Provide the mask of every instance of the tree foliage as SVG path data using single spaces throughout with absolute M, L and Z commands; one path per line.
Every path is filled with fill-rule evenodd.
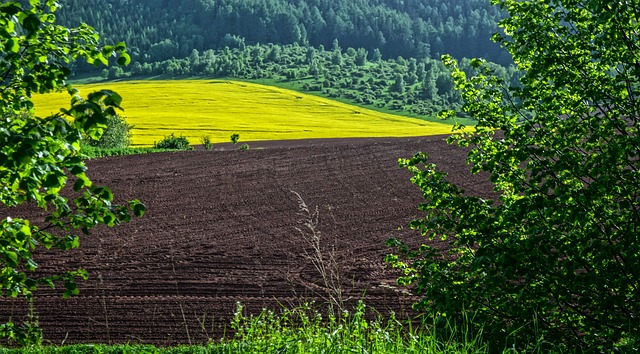
M 389 243 L 398 247 L 399 254 L 387 258 L 405 272 L 399 283 L 413 286 L 422 299 L 416 306 L 429 314 L 456 319 L 470 313 L 497 347 L 558 346 L 587 351 L 637 351 L 640 346 L 640 120 L 640 6 L 637 1 L 566 0 L 536 1 L 492 0 L 511 15 L 501 23 L 505 36 L 496 36 L 523 72 L 522 87 L 505 88 L 509 84 L 493 76 L 487 68 L 482 73 L 469 78 L 449 56 L 443 59 L 453 70 L 454 83 L 465 101 L 464 109 L 479 121 L 475 131 L 451 137 L 450 142 L 471 147 L 468 159 L 473 172 L 487 171 L 500 200 L 494 202 L 467 195 L 421 153 L 400 162 L 414 174 L 412 181 L 421 188 L 425 201 L 419 207 L 426 215 L 410 224 L 428 238 L 449 240 L 448 252 L 425 244 L 415 250 L 394 239 Z M 474 60 L 473 65 L 483 67 L 483 60 Z
M 119 206 L 113 203 L 113 195 L 107 187 L 93 186 L 86 174 L 80 147 L 83 134 L 99 139 L 110 118 L 121 103 L 121 97 L 114 92 L 102 91 L 92 93 L 84 100 L 65 80 L 71 74 L 68 65 L 73 60 L 80 59 L 95 65 L 107 64 L 110 57 L 117 56 L 120 64 L 128 64 L 129 58 L 124 44 L 98 47 L 98 34 L 86 24 L 71 29 L 55 24 L 56 0 L 31 0 L 26 4 L 12 1 L 0 3 L 0 145 L 0 200 L 4 206 L 0 209 L 5 216 L 0 222 L 0 296 L 33 298 L 35 290 L 42 285 L 53 287 L 62 282 L 65 296 L 70 296 L 78 293 L 76 278 L 87 278 L 87 273 L 82 270 L 62 271 L 57 275 L 43 275 L 36 272 L 38 265 L 34 259 L 34 253 L 42 249 L 70 250 L 79 246 L 80 238 L 75 233 L 88 234 L 91 229 L 100 224 L 112 226 L 129 221 L 132 215 L 142 215 L 145 206 L 135 200 Z M 70 108 L 49 117 L 33 117 L 32 94 L 49 92 L 66 89 L 72 97 Z M 22 204 L 42 209 L 46 216 L 43 223 L 34 223 L 20 217 L 20 209 L 11 208 Z M 0 324 L 0 337 L 18 338 L 18 326 L 13 323 Z

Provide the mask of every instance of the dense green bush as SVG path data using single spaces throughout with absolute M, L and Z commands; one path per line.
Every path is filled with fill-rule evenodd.
M 423 298 L 415 307 L 432 315 L 452 320 L 471 312 L 496 349 L 512 345 L 525 351 L 533 344 L 591 352 L 637 352 L 640 348 L 640 99 L 639 5 L 628 1 L 574 0 L 539 1 L 493 0 L 511 15 L 501 25 L 508 37 L 499 38 L 525 73 L 520 80 L 525 87 L 506 89 L 507 82 L 495 75 L 482 59 L 471 63 L 484 71 L 470 78 L 449 56 L 443 59 L 453 71 L 452 77 L 465 102 L 464 110 L 479 120 L 475 131 L 450 137 L 450 141 L 471 149 L 468 158 L 472 171 L 488 173 L 500 200 L 495 202 L 468 195 L 461 188 L 447 181 L 447 175 L 437 170 L 424 153 L 400 162 L 414 174 L 412 181 L 421 188 L 425 201 L 419 207 L 426 215 L 411 225 L 429 239 L 448 240 L 448 251 L 425 244 L 415 250 L 396 240 L 389 241 L 400 253 L 387 258 L 405 272 L 399 283 L 412 285 Z
M 124 117 L 120 115 L 116 115 L 107 117 L 107 126 L 102 136 L 98 139 L 93 139 L 85 135 L 85 141 L 88 145 L 99 148 L 108 149 L 119 149 L 128 148 L 131 144 L 131 132 L 132 126 L 127 123 Z
M 173 133 L 168 136 L 166 136 L 159 142 L 154 143 L 154 148 L 159 149 L 164 149 L 185 150 L 191 150 L 194 148 L 189 145 L 190 144 L 187 138 L 183 136 L 177 136 Z

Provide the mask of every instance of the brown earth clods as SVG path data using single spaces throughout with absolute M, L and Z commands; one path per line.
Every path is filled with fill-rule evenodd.
M 465 162 L 466 150 L 445 144 L 443 136 L 418 138 L 348 139 L 250 143 L 251 150 L 240 151 L 227 144 L 217 145 L 215 151 L 197 151 L 105 158 L 88 161 L 89 175 L 95 184 L 109 186 L 119 200 L 140 199 L 149 209 L 144 217 L 113 229 L 100 229 L 81 239 L 81 248 L 68 252 L 53 252 L 39 255 L 37 259 L 43 273 L 84 268 L 90 273 L 90 280 L 80 283 L 81 294 L 68 299 L 62 299 L 60 290 L 39 289 L 35 299 L 35 309 L 47 343 L 146 343 L 159 345 L 196 344 L 219 338 L 227 331 L 238 301 L 250 313 L 257 313 L 263 308 L 293 307 L 312 301 L 321 304 L 326 294 L 321 277 L 306 254 L 312 250 L 304 236 L 295 229 L 299 226 L 298 201 L 292 191 L 299 193 L 308 205 L 319 210 L 323 246 L 333 250 L 342 273 L 342 286 L 352 303 L 360 299 L 380 312 L 409 313 L 412 298 L 395 284 L 396 273 L 386 267 L 382 258 L 392 251 L 384 245 L 390 236 L 421 243 L 425 241 L 407 227 L 410 220 L 420 216 L 416 206 L 422 200 L 419 189 L 410 182 L 411 173 L 398 167 L 397 159 L 422 151 L 470 194 L 487 197 L 491 188 L 486 178 L 471 175 Z M 23 299 L 0 298 L 0 323 L 23 320 L 27 309 Z

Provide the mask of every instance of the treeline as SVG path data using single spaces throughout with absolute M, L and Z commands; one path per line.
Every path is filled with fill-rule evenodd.
M 124 70 L 116 65 L 102 71 L 103 78 L 114 79 L 128 77 L 157 75 L 222 77 L 255 80 L 274 80 L 300 90 L 320 93 L 329 97 L 346 99 L 354 103 L 427 117 L 444 109 L 453 109 L 460 111 L 462 101 L 460 95 L 454 90 L 450 74 L 441 61 L 429 58 L 419 59 L 398 57 L 394 59 L 383 59 L 379 49 L 370 53 L 365 49 L 343 48 L 336 39 L 330 49 L 309 47 L 297 45 L 245 45 L 241 38 L 231 37 L 237 46 L 216 50 L 207 50 L 201 53 L 194 48 L 186 58 L 178 59 L 174 58 L 159 62 L 143 63 L 137 61 Z M 518 85 L 519 74 L 513 66 L 505 67 L 491 63 L 494 72 L 508 84 Z M 459 65 L 470 74 L 474 71 L 468 59 L 463 59 Z
M 510 63 L 510 56 L 489 38 L 497 30 L 496 21 L 503 16 L 499 9 L 491 6 L 487 0 L 237 0 L 61 0 L 62 9 L 56 14 L 63 24 L 76 25 L 83 21 L 96 28 L 107 41 L 126 41 L 135 60 L 142 62 L 156 62 L 174 58 L 186 58 L 194 48 L 201 52 L 211 49 L 221 49 L 229 45 L 229 39 L 235 37 L 244 38 L 247 44 L 272 43 L 285 45 L 297 43 L 302 46 L 330 46 L 335 38 L 345 47 L 361 47 L 370 52 L 378 48 L 384 58 L 406 57 L 425 58 L 439 58 L 440 54 L 449 53 L 456 57 L 480 57 L 503 64 Z

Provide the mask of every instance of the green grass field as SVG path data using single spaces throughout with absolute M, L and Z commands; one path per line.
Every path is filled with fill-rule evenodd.
M 393 137 L 435 135 L 451 133 L 452 125 L 443 124 L 378 112 L 319 97 L 281 88 L 245 82 L 214 80 L 151 80 L 147 81 L 127 81 L 77 85 L 83 97 L 91 92 L 102 89 L 112 89 L 124 97 L 122 114 L 133 127 L 133 146 L 148 146 L 172 133 L 187 137 L 192 144 L 199 144 L 202 136 L 209 135 L 214 143 L 228 142 L 231 134 L 238 133 L 242 141 L 276 140 L 318 138 L 363 137 Z M 70 97 L 65 92 L 45 95 L 37 95 L 33 98 L 38 116 L 44 116 L 57 112 L 63 107 L 69 107 Z

